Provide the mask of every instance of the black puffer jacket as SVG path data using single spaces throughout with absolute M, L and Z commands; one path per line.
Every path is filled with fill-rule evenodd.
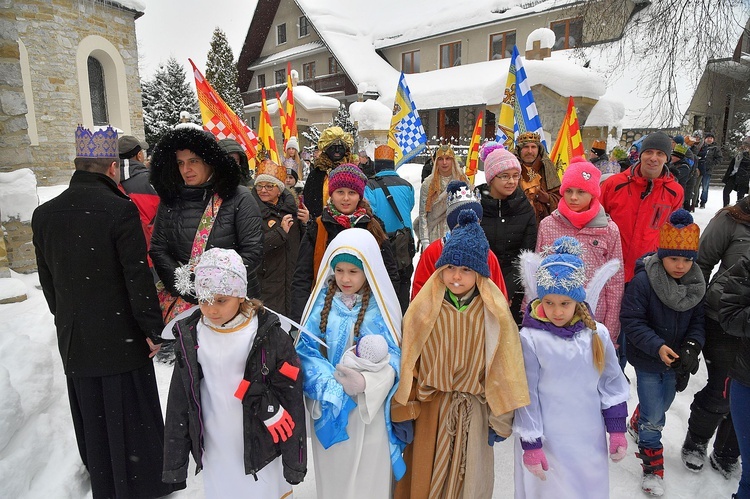
M 235 250 L 242 258 L 247 269 L 249 297 L 260 298 L 260 287 L 256 272 L 262 261 L 263 244 L 260 211 L 253 196 L 247 187 L 240 185 L 242 177 L 239 165 L 226 155 L 214 140 L 205 133 L 195 129 L 176 129 L 166 134 L 156 147 L 152 160 L 151 181 L 161 200 L 157 214 L 149 253 L 153 261 L 155 270 L 169 292 L 175 296 L 179 295 L 174 285 L 174 272 L 177 267 L 187 264 L 190 258 L 193 243 L 200 219 L 213 194 L 217 192 L 223 201 L 204 250 L 216 247 Z M 198 155 L 213 168 L 213 174 L 208 182 L 200 186 L 185 186 L 176 163 L 176 150 L 190 150 Z M 182 296 L 188 301 L 195 303 L 193 296 Z
M 285 362 L 299 369 L 301 365 L 290 336 L 280 328 L 278 316 L 263 310 L 258 315 L 258 330 L 247 359 L 245 378 L 253 389 L 248 391 L 242 401 L 243 409 L 244 473 L 254 475 L 277 457 L 282 456 L 284 478 L 291 484 L 301 483 L 306 473 L 306 428 L 302 386 L 302 372 L 293 380 L 279 372 Z M 188 468 L 188 454 L 192 453 L 196 466 L 196 473 L 202 469 L 203 445 L 203 421 L 201 415 L 201 386 L 202 372 L 197 356 L 198 343 L 197 328 L 201 315 L 199 310 L 190 316 L 179 321 L 174 327 L 176 361 L 170 385 L 166 417 L 163 480 L 168 483 L 178 483 L 186 480 Z M 274 444 L 272 437 L 258 414 L 268 403 L 279 404 L 287 410 L 295 423 L 292 436 L 284 442 Z
M 726 282 L 721 299 L 721 307 L 719 315 L 722 328 L 729 334 L 742 338 L 742 346 L 735 359 L 735 363 L 730 372 L 731 377 L 746 386 L 750 386 L 750 253 L 746 253 L 728 272 L 729 276 Z
M 481 202 L 483 214 L 480 224 L 484 231 L 491 249 L 499 261 L 509 298 L 513 296 L 519 290 L 517 259 L 522 250 L 535 250 L 537 238 L 537 228 L 535 212 L 520 188 L 515 191 L 511 196 L 502 201 L 491 197 L 489 184 L 483 184 L 478 187 L 481 194 Z
M 258 196 L 256 191 L 252 192 L 260 209 L 263 223 L 264 241 L 264 251 L 263 262 L 258 274 L 261 284 L 261 299 L 266 306 L 284 315 L 289 315 L 291 303 L 291 285 L 297 261 L 301 238 L 304 233 L 304 228 L 297 219 L 297 207 L 295 199 L 292 193 L 285 189 L 281 194 L 276 205 L 263 202 Z M 281 226 L 281 220 L 286 214 L 292 214 L 294 221 L 288 233 Z
M 292 300 L 290 318 L 296 321 L 300 320 L 306 304 L 310 296 L 316 277 L 314 270 L 314 256 L 318 233 L 317 219 L 310 222 L 300 244 L 299 255 L 292 282 Z M 389 240 L 386 239 L 380 246 L 384 264 L 394 288 L 398 290 L 400 282 L 396 261 Z M 346 229 L 335 220 L 326 209 L 320 218 L 327 233 L 326 248 L 339 233 Z M 365 229 L 370 221 L 369 217 L 365 217 L 353 227 Z M 375 219 L 384 227 L 381 220 Z

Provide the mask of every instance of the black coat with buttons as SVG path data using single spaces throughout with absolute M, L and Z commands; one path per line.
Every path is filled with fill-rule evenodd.
M 490 188 L 488 184 L 483 184 L 478 187 L 481 194 L 481 202 L 483 213 L 480 223 L 488 240 L 491 249 L 495 254 L 500 264 L 509 297 L 520 291 L 518 277 L 517 258 L 522 250 L 535 250 L 537 237 L 537 224 L 534 210 L 524 194 L 520 188 L 504 200 L 495 199 L 490 194 Z

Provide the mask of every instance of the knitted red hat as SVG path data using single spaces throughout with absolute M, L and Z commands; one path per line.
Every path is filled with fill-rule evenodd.
M 335 168 L 329 173 L 328 184 L 328 190 L 330 194 L 336 190 L 342 188 L 347 188 L 356 191 L 359 195 L 361 199 L 364 195 L 365 186 L 367 182 L 367 178 L 357 165 L 346 163 Z
M 600 184 L 601 172 L 591 163 L 579 156 L 572 159 L 570 163 L 567 167 L 563 176 L 559 192 L 563 193 L 569 188 L 576 188 L 584 190 L 594 196 L 595 198 L 599 198 L 601 193 Z

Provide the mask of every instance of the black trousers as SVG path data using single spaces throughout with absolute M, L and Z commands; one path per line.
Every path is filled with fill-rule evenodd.
M 405 313 L 410 302 L 410 298 L 412 279 L 414 268 L 413 263 L 399 271 L 399 277 L 400 281 L 399 288 L 395 290 L 397 295 L 398 300 L 401 307 L 402 313 Z
M 714 443 L 714 451 L 718 456 L 735 458 L 739 457 L 739 449 L 730 414 L 729 393 L 729 382 L 728 375 L 740 346 L 741 338 L 725 333 L 718 321 L 705 317 L 706 338 L 703 354 L 707 365 L 708 377 L 706 386 L 697 393 L 690 407 L 691 411 L 688 422 L 688 429 L 694 437 L 707 442 L 716 431 L 716 439 Z
M 166 484 L 162 482 L 164 426 L 153 365 L 150 361 L 145 367 L 121 374 L 99 377 L 66 377 L 73 422 L 80 456 L 90 475 L 93 499 L 115 498 L 158 498 L 184 488 L 186 484 Z
M 748 190 L 750 187 L 747 182 L 742 182 L 738 185 L 736 181 L 736 176 L 731 176 L 727 181 L 723 190 L 723 198 L 724 208 L 730 204 L 730 195 L 733 190 L 737 190 L 737 201 L 741 200 L 744 197 L 748 194 Z

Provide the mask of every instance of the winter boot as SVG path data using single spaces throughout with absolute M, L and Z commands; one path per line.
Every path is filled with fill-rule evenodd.
M 637 445 L 639 441 L 638 432 L 638 427 L 640 412 L 640 405 L 638 404 L 635 409 L 627 425 L 628 432 L 631 436 Z
M 720 473 L 728 481 L 739 467 L 738 458 L 718 456 L 715 452 L 712 452 L 709 459 L 712 468 Z
M 703 469 L 706 457 L 708 441 L 701 439 L 688 430 L 681 452 L 682 461 L 687 469 L 693 472 L 699 472 Z
M 642 491 L 647 494 L 653 496 L 662 496 L 664 492 L 663 476 L 664 472 L 663 448 L 655 449 L 651 449 L 639 447 L 639 452 L 635 455 L 642 460 L 643 477 L 642 478 Z

